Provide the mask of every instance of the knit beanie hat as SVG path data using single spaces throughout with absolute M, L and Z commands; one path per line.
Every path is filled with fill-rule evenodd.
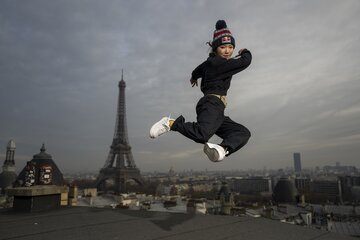
M 219 45 L 229 44 L 233 45 L 234 49 L 235 47 L 235 40 L 227 26 L 226 22 L 223 20 L 218 20 L 216 23 L 216 29 L 214 32 L 213 36 L 213 40 L 211 44 L 212 50 L 215 51 L 217 47 L 221 46 Z

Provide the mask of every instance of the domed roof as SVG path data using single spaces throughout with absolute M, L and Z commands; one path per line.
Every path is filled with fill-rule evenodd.
M 273 196 L 275 201 L 281 203 L 281 202 L 284 203 L 296 202 L 297 189 L 296 189 L 294 181 L 291 180 L 287 178 L 281 178 L 276 185 L 273 192 L 274 196 Z
M 33 156 L 33 159 L 52 159 L 52 156 L 50 154 L 46 153 L 45 145 L 43 144 L 40 150 L 40 153 L 37 154 Z
M 0 175 L 0 188 L 4 188 L 11 187 L 13 183 L 16 180 L 17 176 L 15 172 L 7 171 L 3 171 Z
M 16 149 L 16 145 L 14 141 L 12 140 L 10 140 L 7 145 L 7 148 L 14 149 Z
M 51 155 L 45 152 L 46 150 L 44 144 L 43 144 L 39 153 L 33 156 L 33 158 L 30 162 L 36 167 L 37 171 L 41 168 L 45 166 L 47 166 L 51 167 L 52 171 L 52 184 L 60 186 L 64 184 L 64 181 L 63 176 L 61 172 L 53 160 Z M 17 182 L 19 183 L 23 183 L 25 182 L 26 172 L 26 166 L 25 166 L 17 178 Z M 34 183 L 38 185 L 38 182 Z

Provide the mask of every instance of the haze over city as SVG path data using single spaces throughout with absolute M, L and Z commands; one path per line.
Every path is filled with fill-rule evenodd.
M 123 68 L 126 85 L 127 127 L 135 162 L 141 171 L 164 171 L 172 167 L 176 170 L 217 170 L 292 167 L 293 152 L 301 152 L 303 168 L 340 164 L 359 167 L 360 143 L 360 73 L 358 69 L 360 46 L 360 2 L 356 0 L 274 1 L 130 1 L 113 0 L 104 2 L 92 1 L 0 0 L 0 161 L 4 160 L 6 143 L 12 138 L 17 144 L 15 159 L 18 170 L 38 152 L 43 142 L 62 171 L 98 171 L 105 162 L 114 132 L 119 82 Z M 247 48 L 253 53 L 253 61 L 249 68 L 234 76 L 228 95 L 228 107 L 225 114 L 250 129 L 252 137 L 245 147 L 219 164 L 210 162 L 202 151 L 202 145 L 194 143 L 177 133 L 170 133 L 154 140 L 149 138 L 149 127 L 162 117 L 171 114 L 174 118 L 181 114 L 189 121 L 196 120 L 195 105 L 202 94 L 199 88 L 192 88 L 189 81 L 192 70 L 207 57 L 209 50 L 205 43 L 211 39 L 217 19 L 225 19 L 236 40 L 236 50 Z M 220 141 L 215 137 L 212 142 Z

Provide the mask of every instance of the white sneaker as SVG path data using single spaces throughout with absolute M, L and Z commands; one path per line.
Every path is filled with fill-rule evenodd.
M 204 146 L 204 152 L 208 157 L 211 161 L 216 162 L 222 161 L 225 157 L 226 153 L 225 149 L 221 146 L 217 144 L 207 143 L 205 143 Z
M 150 138 L 155 138 L 169 131 L 170 131 L 170 126 L 169 121 L 171 120 L 175 120 L 168 117 L 163 117 L 163 118 L 152 126 L 150 130 Z

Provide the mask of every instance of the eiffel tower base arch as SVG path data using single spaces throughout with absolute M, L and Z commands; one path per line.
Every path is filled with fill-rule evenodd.
M 136 168 L 102 168 L 98 177 L 96 181 L 96 186 L 99 191 L 106 192 L 113 191 L 118 194 L 121 193 L 126 193 L 127 191 L 126 182 L 129 180 L 133 180 L 142 187 L 144 184 L 140 174 L 140 170 Z M 114 184 L 110 186 L 106 184 L 107 180 L 113 180 Z

